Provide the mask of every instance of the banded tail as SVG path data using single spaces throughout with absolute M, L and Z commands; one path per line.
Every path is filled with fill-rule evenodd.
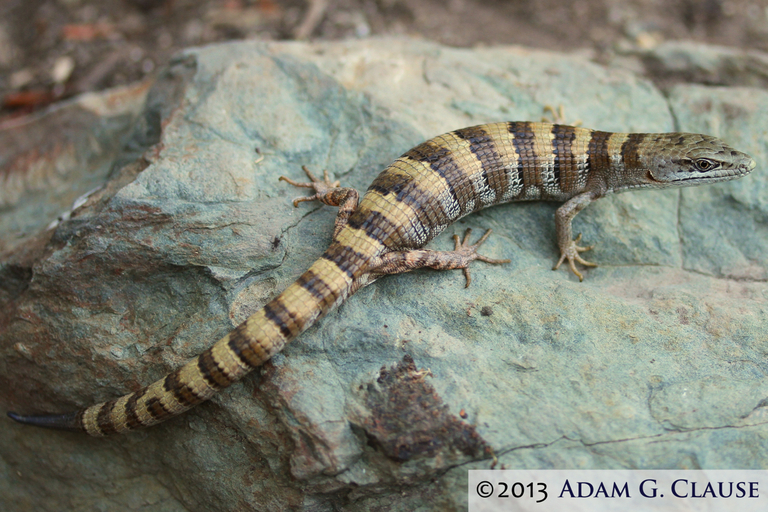
M 24 416 L 8 412 L 9 417 L 19 422 L 42 427 L 84 432 L 97 437 L 127 432 L 159 423 L 177 415 L 210 398 L 216 393 L 234 383 L 281 351 L 283 347 L 354 291 L 353 285 L 362 265 L 340 256 L 352 249 L 335 241 L 316 262 L 283 292 L 208 349 L 187 364 L 139 391 L 71 413 L 56 415 Z

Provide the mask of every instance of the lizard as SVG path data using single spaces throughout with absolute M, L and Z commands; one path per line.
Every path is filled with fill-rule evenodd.
M 598 198 L 627 190 L 695 185 L 734 179 L 749 174 L 756 166 L 755 160 L 712 136 L 686 133 L 614 133 L 558 124 L 530 122 L 502 122 L 459 129 L 433 138 L 405 152 L 376 177 L 361 200 L 357 190 L 332 182 L 326 170 L 321 180 L 303 166 L 310 182 L 299 182 L 283 176 L 278 178 L 295 186 L 310 189 L 314 194 L 293 200 L 295 208 L 300 202 L 318 200 L 326 205 L 339 208 L 329 248 L 294 283 L 193 360 L 141 390 L 72 413 L 24 416 L 9 411 L 9 417 L 24 424 L 78 431 L 99 437 L 147 427 L 175 416 L 208 399 L 269 360 L 298 335 L 361 288 L 384 276 L 427 267 L 441 270 L 462 269 L 470 286 L 469 264 L 475 260 L 496 264 L 510 262 L 482 256 L 477 250 L 490 235 L 490 229 L 472 245 L 469 229 L 462 240 L 456 234 L 454 251 L 439 251 L 422 248 L 457 219 L 483 208 L 505 202 L 541 200 L 565 202 L 554 214 L 560 256 L 554 270 L 565 262 L 580 281 L 584 277 L 576 265 L 595 266 L 580 255 L 593 247 L 579 245 L 582 236 L 572 237 L 572 222 L 576 214 Z

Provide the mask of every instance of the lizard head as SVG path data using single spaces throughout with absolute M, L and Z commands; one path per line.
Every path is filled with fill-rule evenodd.
M 647 179 L 654 185 L 660 186 L 667 185 L 685 186 L 734 179 L 750 173 L 756 166 L 755 161 L 748 155 L 732 148 L 717 138 L 705 135 L 682 133 L 652 135 L 649 144 L 651 150 L 646 152 L 647 158 L 644 166 L 647 170 Z

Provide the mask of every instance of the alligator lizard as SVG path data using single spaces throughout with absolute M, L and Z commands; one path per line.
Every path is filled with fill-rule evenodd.
M 503 263 L 480 255 L 477 250 L 490 234 L 490 229 L 476 244 L 469 244 L 469 230 L 463 241 L 455 237 L 455 251 L 435 251 L 421 248 L 454 221 L 481 208 L 510 201 L 546 200 L 565 201 L 554 216 L 561 257 L 554 268 L 566 261 L 574 275 L 583 278 L 575 263 L 594 267 L 579 254 L 591 248 L 579 246 L 580 236 L 573 240 L 571 224 L 576 214 L 593 201 L 610 193 L 639 188 L 659 188 L 717 182 L 741 177 L 754 170 L 755 161 L 713 137 L 689 133 L 641 134 L 612 133 L 556 124 L 525 122 L 505 122 L 465 128 L 441 135 L 412 148 L 385 169 L 373 182 L 361 201 L 355 189 L 338 187 L 340 183 L 317 179 L 305 168 L 311 182 L 301 183 L 280 177 L 291 184 L 312 189 L 316 194 L 293 201 L 295 206 L 302 201 L 319 200 L 330 206 L 339 207 L 332 242 L 321 258 L 284 291 L 194 360 L 141 390 L 70 414 L 26 416 L 8 413 L 16 421 L 46 427 L 83 431 L 94 436 L 122 433 L 161 422 L 191 408 L 265 363 L 290 341 L 355 292 L 380 277 L 426 267 L 438 269 L 463 269 L 469 286 L 468 264 L 474 260 Z

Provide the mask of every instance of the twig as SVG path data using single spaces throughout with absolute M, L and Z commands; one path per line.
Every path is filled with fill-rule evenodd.
M 293 34 L 295 39 L 300 40 L 308 39 L 322 20 L 329 3 L 328 0 L 308 0 L 309 6 L 305 16 L 301 23 L 294 29 Z

